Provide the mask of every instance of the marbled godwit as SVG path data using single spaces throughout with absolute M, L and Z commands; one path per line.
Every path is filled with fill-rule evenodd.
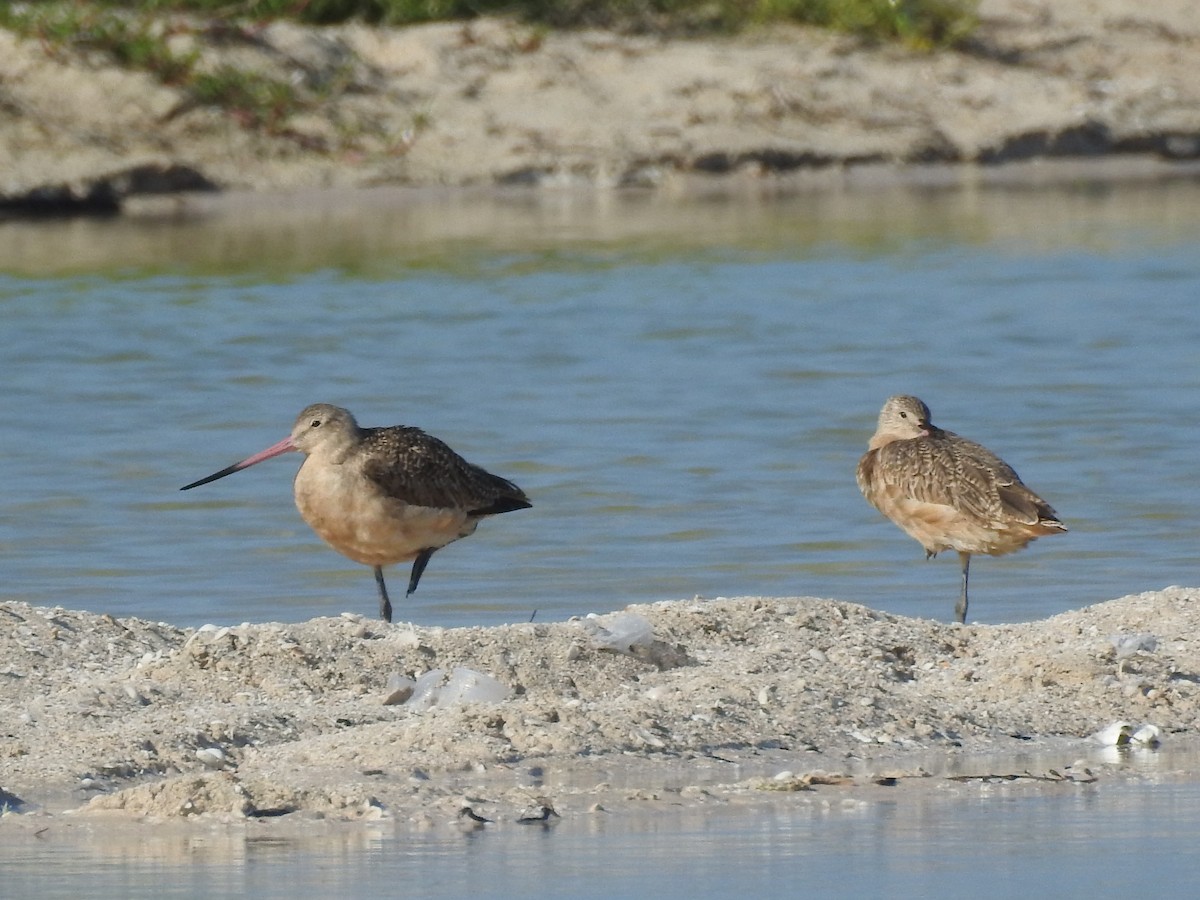
M 380 595 L 380 617 L 390 623 L 392 611 L 381 567 L 413 559 L 407 594 L 413 593 L 433 552 L 454 541 L 472 534 L 483 517 L 530 507 L 531 503 L 518 486 L 464 460 L 443 442 L 414 427 L 361 428 L 348 410 L 328 404 L 313 404 L 301 411 L 289 437 L 262 451 L 181 489 L 190 490 L 289 451 L 301 451 L 306 457 L 294 479 L 294 498 L 302 517 L 324 541 L 348 558 L 373 568 Z
M 946 549 L 954 549 L 960 557 L 962 576 L 961 595 L 955 609 L 958 622 L 964 623 L 968 605 L 968 573 L 971 554 L 1003 555 L 1020 549 L 1039 536 L 1068 531 L 1051 506 L 1026 487 L 1010 466 L 981 445 L 932 425 L 928 407 L 915 396 L 893 396 L 884 403 L 868 450 L 857 466 L 857 482 L 864 496 L 876 508 L 924 547 L 927 559 Z

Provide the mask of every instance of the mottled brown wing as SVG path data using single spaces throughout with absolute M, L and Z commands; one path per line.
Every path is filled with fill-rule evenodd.
M 996 488 L 1001 505 L 1012 517 L 1029 524 L 1046 524 L 1062 526 L 1062 530 L 1066 530 L 1053 507 L 1034 492 L 1028 488 L 1018 478 L 1013 481 L 1003 480 L 998 482 Z
M 390 496 L 406 504 L 435 508 L 463 510 L 473 515 L 484 516 L 531 506 L 523 491 L 514 484 L 466 461 L 442 441 L 414 427 L 398 427 L 368 429 L 358 451 L 367 457 L 363 467 L 364 475 Z
M 1031 524 L 1044 520 L 1056 521 L 1054 510 L 1023 484 L 1014 469 L 986 447 L 950 432 L 938 432 L 926 438 L 894 442 L 880 449 L 879 469 L 887 472 L 886 478 L 912 499 L 952 506 L 976 521 L 1000 523 L 1010 519 Z
M 872 477 L 877 490 L 927 503 L 954 506 L 954 496 L 949 486 L 954 470 L 953 457 L 945 452 L 945 448 L 926 440 L 912 439 L 891 442 L 876 450 Z
M 1058 523 L 1057 515 L 1052 507 L 1024 484 L 1014 469 L 982 445 L 950 434 L 954 441 L 954 451 L 960 465 L 960 494 L 958 501 L 964 509 L 986 515 L 990 521 L 998 522 L 1008 520 L 1033 525 L 1043 522 Z

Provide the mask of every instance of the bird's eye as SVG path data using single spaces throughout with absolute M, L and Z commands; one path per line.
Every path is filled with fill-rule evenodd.
M 908 417 L 907 412 L 901 411 L 900 413 L 900 417 L 902 418 L 906 418 Z M 318 423 L 313 423 L 316 424 Z
M 311 427 L 315 428 L 322 425 L 322 420 L 318 419 L 314 419 L 311 423 Z

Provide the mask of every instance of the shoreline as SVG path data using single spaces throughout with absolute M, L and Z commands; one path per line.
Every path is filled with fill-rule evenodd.
M 868 164 L 765 176 L 740 174 L 718 176 L 678 173 L 667 186 L 652 191 L 637 187 L 602 191 L 589 184 L 565 184 L 537 189 L 499 185 L 438 186 L 394 184 L 363 187 L 310 187 L 129 196 L 121 211 L 130 220 L 184 220 L 197 217 L 230 215 L 251 210 L 257 213 L 383 211 L 440 204 L 453 199 L 455 204 L 510 200 L 516 203 L 605 203 L 609 194 L 666 202 L 691 202 L 701 200 L 769 199 L 833 193 L 860 195 L 888 191 L 951 191 L 973 189 L 1060 189 L 1078 185 L 1153 185 L 1200 178 L 1200 161 L 1170 161 L 1147 155 L 1116 155 L 1092 158 L 1047 158 L 992 165 L 972 163 L 902 164 Z
M 819 802 L 892 797 L 895 792 L 958 791 L 948 774 L 969 775 L 975 763 L 992 759 L 1004 781 L 1030 790 L 1140 776 L 1131 759 L 1182 760 L 1172 777 L 1195 779 L 1200 695 L 1199 590 L 1169 587 L 1018 625 L 953 625 L 880 613 L 855 604 L 811 598 L 725 598 L 655 603 L 600 617 L 551 623 L 443 629 L 384 624 L 355 614 L 300 622 L 179 629 L 160 623 L 3 602 L 4 716 L 11 724 L 0 744 L 0 788 L 26 805 L 5 818 L 32 822 L 145 821 L 328 823 L 349 821 L 453 822 L 463 804 L 510 822 L 541 798 L 561 815 L 578 816 L 669 803 L 733 805 L 801 792 Z M 479 672 L 500 683 L 503 700 L 404 702 L 405 682 L 431 670 Z M 1104 747 L 1088 737 L 1117 721 L 1160 728 L 1162 750 Z M 1117 652 L 1114 635 L 1155 636 L 1156 649 Z M 627 653 L 605 649 L 633 634 Z

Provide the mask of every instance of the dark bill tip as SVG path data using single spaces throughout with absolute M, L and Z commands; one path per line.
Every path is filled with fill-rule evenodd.
M 214 481 L 224 477 L 237 471 L 242 467 L 240 463 L 230 466 L 201 479 L 179 488 L 182 492 Z

